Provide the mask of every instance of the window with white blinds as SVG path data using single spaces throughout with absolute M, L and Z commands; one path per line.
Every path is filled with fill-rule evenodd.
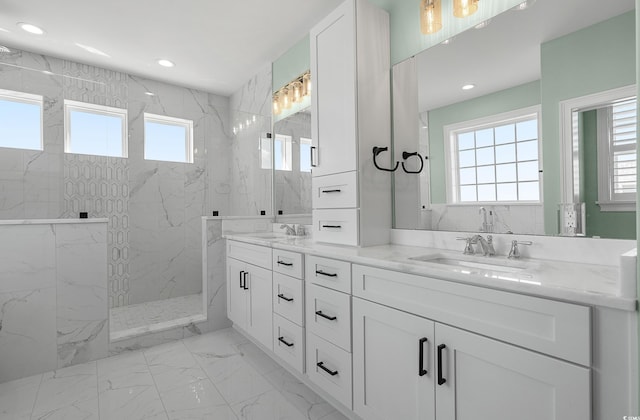
M 636 199 L 636 188 L 637 160 L 636 155 L 637 133 L 637 102 L 636 97 L 615 102 L 610 106 L 598 109 L 598 162 L 599 184 L 599 204 L 604 211 L 617 211 L 632 210 L 632 206 Z M 628 203 L 628 208 L 618 205 Z

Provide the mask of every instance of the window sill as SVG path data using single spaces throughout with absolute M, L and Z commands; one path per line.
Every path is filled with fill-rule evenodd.
M 636 210 L 636 201 L 614 202 L 609 202 L 599 201 L 595 203 L 600 206 L 600 210 L 603 212 L 632 212 Z

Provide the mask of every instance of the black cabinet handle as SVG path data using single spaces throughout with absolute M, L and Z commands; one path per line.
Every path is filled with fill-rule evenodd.
M 336 273 L 327 273 L 321 270 L 316 270 L 316 274 L 317 274 L 330 277 L 336 277 L 339 275 Z
M 244 282 L 243 289 L 245 290 L 249 290 L 249 288 L 247 286 L 247 276 L 249 273 L 247 272 L 243 272 L 243 276 Z
M 278 340 L 279 341 L 289 347 L 293 347 L 295 345 L 292 343 L 290 343 L 285 340 L 284 337 L 279 337 Z
M 445 344 L 440 344 L 437 348 L 437 357 L 438 373 L 438 377 L 437 381 L 438 385 L 443 385 L 445 382 L 446 384 L 446 380 L 443 376 L 442 355 L 443 350 L 447 348 Z
M 239 274 L 239 287 L 242 289 L 244 289 L 243 280 L 243 274 L 245 273 L 244 271 L 240 271 Z
M 328 320 L 335 321 L 333 320 L 337 320 L 337 317 L 333 316 L 329 316 L 325 314 L 321 311 L 315 311 L 316 315 L 320 316 Z
M 338 371 L 333 371 L 329 369 L 324 366 L 324 361 L 323 363 L 322 361 L 317 363 L 317 366 L 332 376 L 334 376 L 338 374 Z
M 322 225 L 323 228 L 326 228 L 339 229 L 343 227 L 340 225 Z
M 321 193 L 337 193 L 341 192 L 341 189 L 333 189 L 329 190 L 322 190 Z
M 286 297 L 282 294 L 278 294 L 277 297 L 284 300 L 288 302 L 291 302 L 295 299 L 293 298 L 288 298 Z
M 293 266 L 293 263 L 289 263 L 282 261 L 278 260 L 277 263 L 279 265 L 289 266 Z
M 419 376 L 423 376 L 427 374 L 428 373 L 426 369 L 424 369 L 424 344 L 428 342 L 428 338 L 424 337 L 419 340 Z
M 316 147 L 315 146 L 311 146 L 310 149 L 310 163 L 311 167 L 317 167 L 317 164 L 315 163 L 314 156 L 314 152 L 316 149 Z

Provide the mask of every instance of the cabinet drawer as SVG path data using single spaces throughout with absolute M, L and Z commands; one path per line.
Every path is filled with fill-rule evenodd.
M 357 208 L 357 172 L 353 171 L 338 174 L 316 177 L 312 178 L 312 184 L 313 204 L 314 208 L 324 209 L 329 208 Z
M 231 240 L 227 240 L 227 256 L 245 262 L 271 270 L 272 268 L 272 252 L 271 248 Z
M 347 351 L 351 351 L 351 299 L 350 295 L 345 294 L 331 290 L 312 284 L 307 287 L 306 296 L 306 326 L 309 331 L 342 348 Z
M 483 335 L 587 366 L 591 363 L 591 313 L 589 307 L 479 287 L 365 266 L 353 265 L 353 295 Z
M 274 339 L 273 343 L 274 353 L 299 372 L 304 374 L 304 330 L 303 328 L 276 314 L 273 314 L 273 323 Z
M 349 294 L 351 293 L 351 264 L 347 262 L 314 256 L 306 256 L 306 267 L 305 282 L 317 284 Z
M 304 272 L 302 254 L 278 249 L 272 249 L 273 257 L 273 271 L 285 274 L 296 278 L 301 279 Z
M 277 273 L 273 273 L 273 311 L 285 318 L 303 327 L 303 295 L 303 281 Z
M 313 209 L 313 237 L 315 241 L 339 244 L 357 246 L 358 244 L 358 209 L 333 209 L 317 210 Z
M 314 335 L 307 331 L 307 335 L 306 346 L 307 374 L 310 380 L 328 393 L 348 408 L 352 410 L 352 362 L 350 353 Z

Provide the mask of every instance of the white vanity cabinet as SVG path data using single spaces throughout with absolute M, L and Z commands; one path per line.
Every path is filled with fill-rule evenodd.
M 302 254 L 273 248 L 273 352 L 291 367 L 300 373 L 304 373 L 305 338 L 304 327 L 304 259 Z
M 312 124 L 312 167 L 313 235 L 316 241 L 340 244 L 367 246 L 388 243 L 391 216 L 390 173 L 376 170 L 372 158 L 372 147 L 390 147 L 389 18 L 388 13 L 365 0 L 347 0 L 310 30 L 311 67 L 314 83 L 311 107 Z
M 364 419 L 495 419 L 499 418 L 538 419 L 591 419 L 590 322 L 590 308 L 463 285 L 375 268 L 353 265 L 353 351 L 354 411 Z M 582 343 L 586 333 L 585 353 L 570 344 L 575 340 Z M 564 360 L 548 354 L 563 355 Z M 487 337 L 474 332 L 483 332 Z
M 351 263 L 307 255 L 306 260 L 306 291 L 305 296 L 306 318 L 307 374 L 310 380 L 348 408 L 352 410 L 352 364 L 351 341 Z
M 272 332 L 272 282 L 271 259 L 271 248 L 234 241 L 227 241 L 227 313 L 230 320 L 240 328 L 244 330 L 268 349 L 273 349 Z

